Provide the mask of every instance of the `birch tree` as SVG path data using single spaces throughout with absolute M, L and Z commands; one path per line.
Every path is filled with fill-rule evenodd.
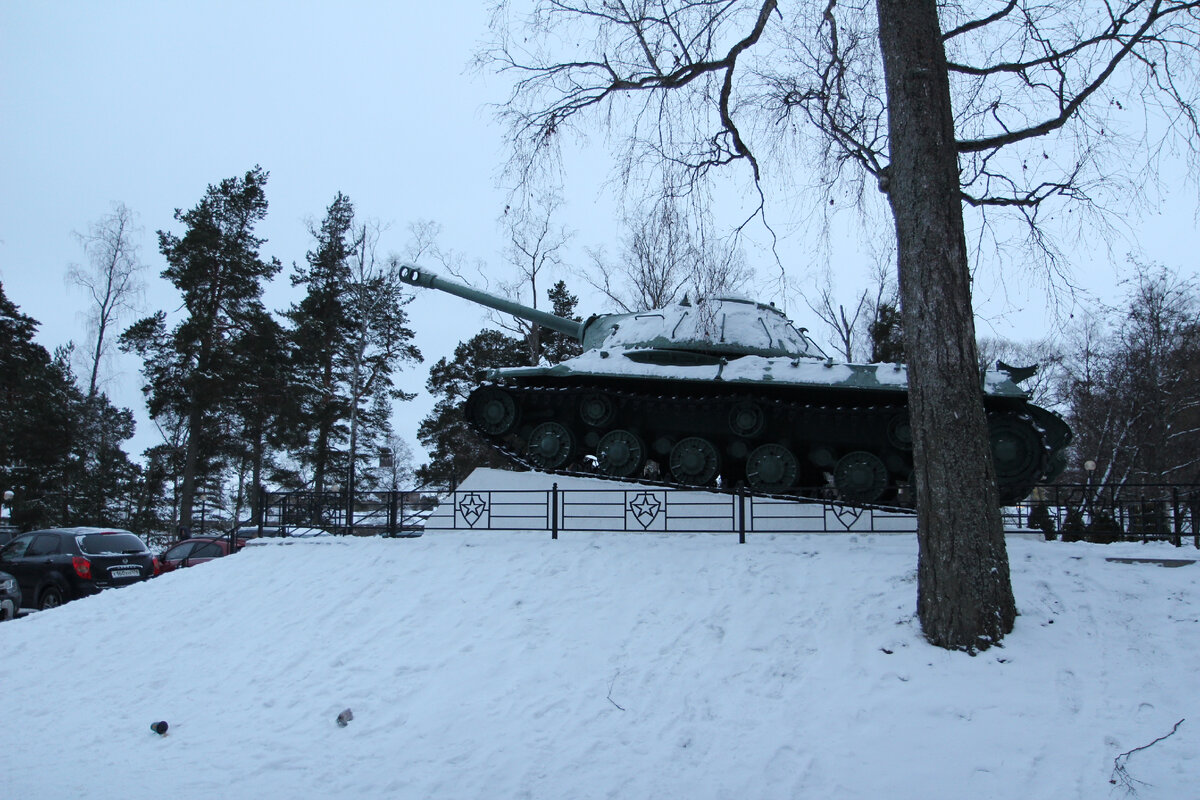
M 141 276 L 146 266 L 139 259 L 137 241 L 141 231 L 135 224 L 133 212 L 123 203 L 114 203 L 112 212 L 91 225 L 87 234 L 75 234 L 87 256 L 87 266 L 71 265 L 67 274 L 68 282 L 84 291 L 90 299 L 87 317 L 91 345 L 88 351 L 89 365 L 88 398 L 97 394 L 102 364 L 111 352 L 113 341 L 113 328 L 118 325 L 124 315 L 134 312 L 145 286 Z

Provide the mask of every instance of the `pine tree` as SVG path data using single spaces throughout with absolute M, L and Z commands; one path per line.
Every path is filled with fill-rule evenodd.
M 161 275 L 175 285 L 182 295 L 186 317 L 168 334 L 162 312 L 135 323 L 122 337 L 122 348 L 144 358 L 143 374 L 152 417 L 171 409 L 183 419 L 185 433 L 182 484 L 180 494 L 179 523 L 190 528 L 197 474 L 221 455 L 222 415 L 230 409 L 226 398 L 236 377 L 234 347 L 237 336 L 262 311 L 262 283 L 282 267 L 277 259 L 263 260 L 258 251 L 265 240 L 254 235 L 255 226 L 265 218 L 268 208 L 264 189 L 269 173 L 257 166 L 240 178 L 230 178 L 209 186 L 199 205 L 188 211 L 175 210 L 175 219 L 187 227 L 182 237 L 159 230 L 159 247 L 168 265 Z
M 62 363 L 53 359 L 45 348 L 33 341 L 38 322 L 23 314 L 5 295 L 0 283 L 0 491 L 12 490 L 15 496 L 10 511 L 12 522 L 24 528 L 53 524 L 60 519 L 62 482 L 70 454 L 70 439 L 72 386 Z
M 265 471 L 278 467 L 273 456 L 280 450 L 299 441 L 297 422 L 299 414 L 288 359 L 287 335 L 279 323 L 263 310 L 251 315 L 246 326 L 233 341 L 234 368 L 237 373 L 228 398 L 232 404 L 231 428 L 228 447 L 237 477 L 234 501 L 234 518 L 241 519 L 242 509 L 249 506 L 251 519 L 257 523 L 261 510 L 258 506 L 259 487 L 263 485 Z
M 561 333 L 547 331 L 542 338 L 542 356 L 554 365 L 583 352 L 582 344 L 575 339 Z M 578 321 L 580 318 L 574 313 L 579 298 L 569 292 L 564 281 L 560 280 L 546 293 L 552 305 L 552 313 L 557 316 Z
M 121 448 L 121 443 L 132 436 L 134 427 L 131 411 L 115 408 L 102 392 L 87 397 L 76 384 L 70 365 L 73 349 L 70 345 L 58 349 L 53 356 L 32 340 L 38 323 L 22 313 L 6 298 L 0 285 L 0 489 L 14 490 L 16 503 L 14 521 L 26 527 L 83 524 L 110 524 L 125 513 L 124 503 L 131 491 L 135 491 L 139 473 Z
M 418 430 L 418 440 L 430 453 L 430 461 L 417 469 L 417 478 L 422 484 L 442 485 L 464 478 L 477 467 L 509 467 L 509 461 L 472 431 L 463 417 L 463 407 L 468 396 L 478 383 L 478 374 L 489 368 L 522 364 L 527 357 L 526 341 L 491 330 L 484 330 L 456 347 L 453 358 L 441 358 L 431 369 L 427 388 L 437 399 L 434 409 L 422 421 Z
M 391 400 L 413 398 L 395 387 L 393 377 L 397 364 L 421 359 L 420 353 L 411 343 L 412 335 L 403 306 L 408 302 L 392 272 L 396 264 L 382 262 L 376 255 L 378 227 L 356 222 L 353 205 L 346 196 L 338 192 L 319 229 L 312 231 L 317 246 L 307 254 L 307 267 L 296 267 L 291 283 L 306 288 L 306 296 L 286 313 L 292 324 L 293 365 L 299 408 L 299 427 L 308 434 L 308 444 L 299 448 L 301 462 L 313 469 L 312 487 L 323 492 L 334 473 L 352 484 L 355 471 L 351 464 L 389 432 Z
M 313 486 L 318 491 L 324 491 L 327 473 L 331 471 L 333 446 L 338 435 L 336 423 L 348 415 L 348 406 L 339 391 L 336 370 L 339 347 L 350 324 L 345 302 L 351 280 L 350 260 L 357 248 L 351 237 L 354 220 L 354 210 L 349 198 L 339 192 L 330 206 L 320 228 L 311 231 L 317 246 L 306 254 L 307 267 L 293 266 L 292 285 L 305 287 L 305 297 L 285 313 L 291 324 L 292 364 L 298 395 L 299 425 L 308 435 L 309 444 L 299 450 L 301 462 L 313 470 Z
M 887 302 L 881 302 L 875 309 L 874 320 L 870 323 L 869 330 L 871 345 L 871 363 L 905 363 L 904 333 L 900 312 L 896 306 Z

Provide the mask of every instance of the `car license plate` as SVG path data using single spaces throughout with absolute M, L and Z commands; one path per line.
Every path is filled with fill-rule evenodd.
M 140 568 L 124 568 L 120 569 L 114 569 L 110 570 L 110 573 L 113 578 L 122 578 L 137 577 L 141 575 L 141 571 Z

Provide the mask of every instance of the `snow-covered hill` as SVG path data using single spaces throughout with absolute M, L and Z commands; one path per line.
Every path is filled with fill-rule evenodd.
M 0 798 L 577 798 L 1065 799 L 1124 797 L 1113 760 L 1178 728 L 1174 735 L 1122 760 L 1139 798 L 1200 798 L 1200 564 L 1176 568 L 1108 562 L 1111 556 L 1196 556 L 1187 548 L 1046 543 L 1015 539 L 1009 545 L 1021 617 L 1004 646 L 974 657 L 928 647 L 914 622 L 916 545 L 913 536 L 759 535 L 742 547 L 729 535 L 563 534 L 452 532 L 408 540 L 332 539 L 266 542 L 232 557 L 0 625 Z M 166 737 L 150 732 L 157 719 L 170 722 Z M 348 707 L 355 717 L 344 729 L 334 721 Z

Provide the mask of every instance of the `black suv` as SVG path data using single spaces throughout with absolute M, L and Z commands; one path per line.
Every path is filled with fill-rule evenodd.
M 0 621 L 9 620 L 15 618 L 21 606 L 21 595 L 14 577 L 4 572 L 0 572 Z
M 132 532 L 116 529 L 92 528 L 61 528 L 21 534 L 0 549 L 0 571 L 11 573 L 16 578 L 26 605 L 42 609 L 53 607 L 75 598 L 97 593 L 103 589 L 137 582 L 154 576 L 154 558 L 142 540 Z

